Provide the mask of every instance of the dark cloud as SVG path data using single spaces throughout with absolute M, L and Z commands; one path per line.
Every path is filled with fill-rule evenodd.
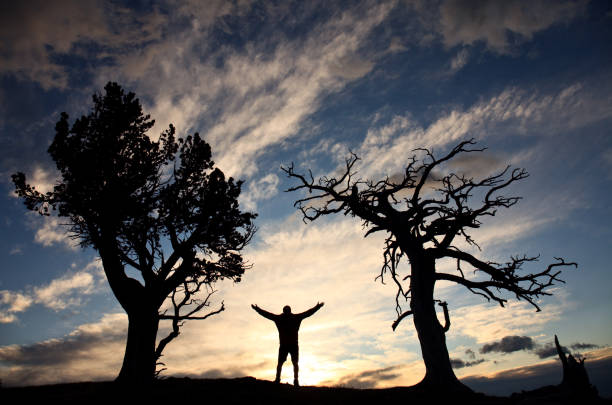
M 228 367 L 223 369 L 215 368 L 196 373 L 173 373 L 172 376 L 175 377 L 202 378 L 207 379 L 232 378 L 238 378 L 252 375 L 257 370 L 264 368 L 272 368 L 276 366 L 276 364 L 266 360 L 261 362 L 246 364 L 239 367 Z
M 402 375 L 396 371 L 403 366 L 393 366 L 385 368 L 365 371 L 358 374 L 346 376 L 342 378 L 334 384 L 338 386 L 365 389 L 370 388 L 375 388 L 380 381 L 391 380 L 399 377 Z
M 452 368 L 457 369 L 461 368 L 474 366 L 482 363 L 487 360 L 483 359 L 479 359 L 472 361 L 465 361 L 461 359 L 450 359 Z
M 118 370 L 120 366 L 127 333 L 127 317 L 122 314 L 113 314 L 104 316 L 100 322 L 93 324 L 86 324 L 64 337 L 26 345 L 12 345 L 0 347 L 0 362 L 12 366 L 8 369 L 8 374 L 0 376 L 7 385 L 32 385 L 73 381 L 86 379 L 97 380 L 107 378 Z M 73 367 L 75 363 L 87 363 L 91 363 L 88 367 L 90 374 L 85 374 L 77 368 Z M 101 353 L 101 347 L 105 352 Z
M 558 356 L 557 350 L 555 345 L 551 343 L 547 343 L 547 344 L 539 346 L 535 348 L 534 352 L 539 358 L 543 359 L 551 357 L 555 357 Z M 566 353 L 569 353 L 569 351 L 566 347 L 562 346 L 562 350 Z
M 574 350 L 594 349 L 600 348 L 601 346 L 595 344 L 587 343 L 575 343 L 571 345 L 570 344 L 570 348 Z
M 509 395 L 514 392 L 519 392 L 525 390 L 530 390 L 549 385 L 555 385 L 560 383 L 562 378 L 562 367 L 559 361 L 554 361 L 505 371 L 498 373 L 491 377 L 473 376 L 463 378 L 461 381 L 477 392 L 482 392 L 491 395 Z M 612 396 L 612 384 L 610 384 L 610 377 L 612 374 L 612 357 L 604 358 L 585 362 L 585 366 L 591 383 L 596 386 L 601 396 L 606 398 Z
M 541 359 L 558 356 L 557 350 L 555 345 L 551 343 L 546 343 L 548 344 L 538 346 L 534 349 L 534 353 Z M 581 354 L 576 352 L 576 350 L 595 349 L 600 348 L 600 346 L 595 344 L 587 343 L 578 343 L 570 344 L 569 348 L 565 346 L 561 346 L 563 351 L 568 354 L 572 354 L 575 356 L 581 357 Z
M 461 368 L 465 367 L 465 363 L 463 360 L 459 359 L 450 359 L 451 367 L 454 368 Z
M 199 373 L 182 373 L 174 374 L 171 376 L 176 377 L 201 378 L 206 379 L 234 378 L 244 377 L 250 374 L 244 369 L 240 368 L 231 368 L 224 370 L 215 368 Z
M 507 336 L 503 338 L 502 337 L 501 341 L 486 344 L 480 349 L 480 353 L 484 354 L 492 352 L 510 353 L 521 350 L 531 350 L 535 348 L 535 344 L 532 338 L 525 336 Z
M 523 350 L 527 350 L 531 351 L 542 359 L 558 356 L 556 346 L 552 343 L 541 345 L 535 343 L 532 338 L 525 336 L 507 336 L 496 342 L 486 344 L 480 349 L 480 353 L 484 354 L 493 352 L 508 353 Z M 576 350 L 593 349 L 600 348 L 600 346 L 589 343 L 574 343 L 568 347 L 562 346 L 562 350 L 569 355 L 573 352 L 569 349 Z M 472 351 L 469 349 L 465 352 L 471 359 L 475 358 Z M 580 354 L 575 352 L 572 354 L 576 355 L 580 356 Z
M 475 352 L 473 350 L 469 349 L 468 348 L 465 352 L 465 354 L 469 357 L 467 358 L 474 360 L 476 356 L 475 357 Z
M 32 344 L 16 346 L 15 345 L 0 347 L 0 361 L 3 362 L 23 366 L 42 366 L 49 365 L 60 366 L 68 363 L 78 357 L 87 357 L 94 348 L 111 343 L 120 343 L 125 341 L 126 335 L 126 330 L 122 330 L 121 332 L 102 335 L 83 333 L 58 339 L 52 339 Z

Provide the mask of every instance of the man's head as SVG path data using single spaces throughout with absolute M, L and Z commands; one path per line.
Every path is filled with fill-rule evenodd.
M 283 314 L 291 314 L 291 307 L 288 305 L 287 305 L 283 307 Z

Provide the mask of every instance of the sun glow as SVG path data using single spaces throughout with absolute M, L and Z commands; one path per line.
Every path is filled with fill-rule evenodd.
M 299 381 L 302 386 L 321 385 L 322 382 L 337 381 L 338 377 L 338 366 L 326 361 L 314 355 L 300 354 L 299 368 Z M 293 383 L 293 373 L 292 364 L 289 357 L 287 361 L 284 365 L 281 376 L 281 383 Z

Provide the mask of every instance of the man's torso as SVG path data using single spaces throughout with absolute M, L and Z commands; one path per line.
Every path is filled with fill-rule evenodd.
M 279 334 L 280 346 L 298 346 L 298 333 L 299 329 L 302 319 L 294 314 L 289 315 L 281 314 L 275 321 Z

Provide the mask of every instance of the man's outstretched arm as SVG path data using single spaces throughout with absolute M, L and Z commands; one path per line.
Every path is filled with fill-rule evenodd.
M 319 310 L 324 304 L 325 303 L 317 303 L 315 306 L 308 310 L 304 312 L 297 314 L 297 315 L 303 319 L 309 317 Z
M 260 308 L 255 304 L 252 304 L 251 307 L 262 316 L 268 319 L 273 320 L 278 316 L 274 314 L 264 310 Z

